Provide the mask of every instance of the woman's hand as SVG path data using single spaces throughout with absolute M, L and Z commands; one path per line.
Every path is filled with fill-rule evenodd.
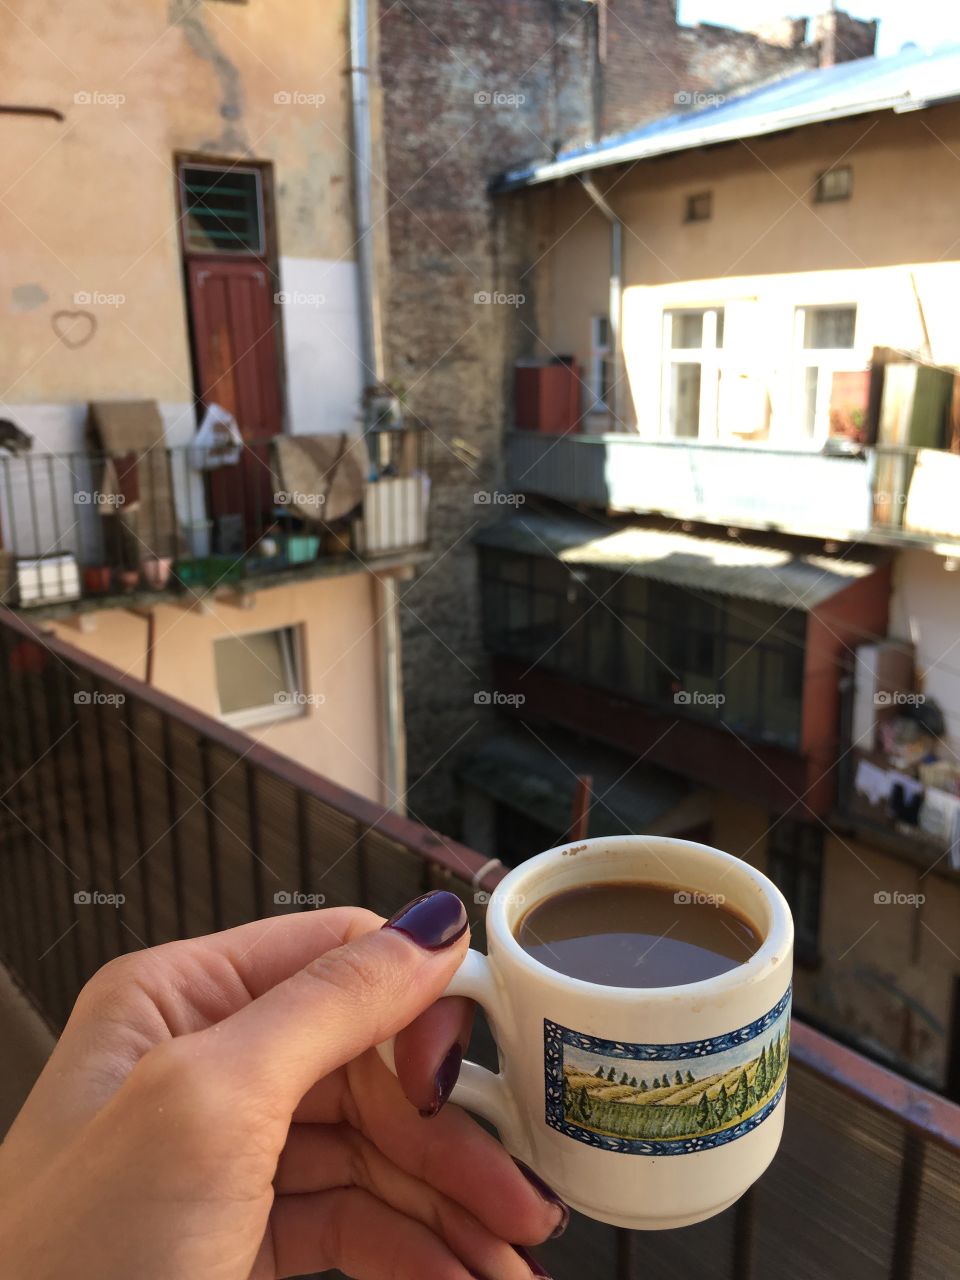
M 544 1273 L 523 1249 L 563 1229 L 568 1213 L 543 1185 L 523 1174 L 495 1140 L 458 1109 L 439 1110 L 453 1085 L 470 1024 L 467 1002 L 439 998 L 462 959 L 468 943 L 465 911 L 456 896 L 441 891 L 416 900 L 389 922 L 361 909 L 341 908 L 281 917 L 123 957 L 102 969 L 83 990 L 61 1040 L 0 1151 L 0 1250 L 4 1276 L 26 1280 L 265 1280 L 336 1268 L 363 1280 L 525 1280 Z M 405 1028 L 397 1043 L 398 1084 L 371 1047 Z

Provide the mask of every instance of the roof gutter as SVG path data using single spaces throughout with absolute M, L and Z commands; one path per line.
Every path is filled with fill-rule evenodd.
M 622 402 L 623 362 L 621 335 L 623 250 L 623 223 L 590 177 L 579 174 L 579 180 L 584 190 L 595 206 L 607 219 L 610 224 L 610 266 L 608 300 L 608 323 L 609 343 L 613 357 L 612 402 L 608 407 L 611 413 L 615 430 L 623 430 L 623 420 L 620 408 Z

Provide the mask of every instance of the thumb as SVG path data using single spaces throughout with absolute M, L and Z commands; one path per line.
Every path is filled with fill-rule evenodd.
M 220 1069 L 235 1080 L 243 1092 L 253 1091 L 292 1111 L 309 1088 L 317 1081 L 409 1024 L 442 995 L 468 948 L 468 921 L 464 906 L 454 893 L 437 890 L 417 898 L 395 914 L 383 927 L 329 951 L 199 1036 L 213 1042 L 210 1047 Z

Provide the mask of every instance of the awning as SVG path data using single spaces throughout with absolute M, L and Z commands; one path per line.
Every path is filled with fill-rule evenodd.
M 681 805 L 686 829 L 707 818 L 705 806 L 689 804 L 698 794 L 695 787 L 683 778 L 646 762 L 632 762 L 629 756 L 597 744 L 584 745 L 570 735 L 538 729 L 499 734 L 485 742 L 462 762 L 457 771 L 460 780 L 562 835 L 571 825 L 576 778 L 584 773 L 592 776 L 594 784 L 589 830 L 591 836 L 650 832 Z
M 783 607 L 809 611 L 875 571 L 885 557 L 883 553 L 868 559 L 860 548 L 856 560 L 848 556 L 801 555 L 789 550 L 746 543 L 740 539 L 720 540 L 634 526 L 616 529 L 583 519 L 524 513 L 485 527 L 475 535 L 475 542 L 483 547 L 557 559 L 570 568 L 595 567 L 669 583 L 681 588 L 755 600 Z

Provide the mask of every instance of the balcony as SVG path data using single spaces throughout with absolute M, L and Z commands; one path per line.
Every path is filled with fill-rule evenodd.
M 408 428 L 376 431 L 341 447 L 347 437 L 283 437 L 245 443 L 221 465 L 211 465 L 208 452 L 191 445 L 143 449 L 122 456 L 90 451 L 0 456 L 0 602 L 52 616 L 114 605 L 150 604 L 161 594 L 205 593 L 228 588 L 241 594 L 289 580 L 408 563 L 426 547 L 429 494 L 424 431 Z
M 960 544 L 960 511 L 954 498 L 960 484 L 960 456 L 938 450 L 887 446 L 865 447 L 850 455 L 738 445 L 703 444 L 696 441 L 653 441 L 622 433 L 554 436 L 513 430 L 507 438 L 507 477 L 512 490 L 619 513 L 656 513 L 683 520 L 799 534 L 842 541 L 868 541 L 897 545 Z
M 50 1024 L 61 1027 L 81 985 L 100 964 L 122 952 L 295 909 L 303 895 L 324 894 L 326 905 L 361 904 L 386 915 L 415 894 L 441 885 L 462 895 L 474 926 L 474 945 L 483 947 L 482 909 L 476 889 L 492 889 L 500 875 L 479 854 L 345 791 L 276 753 L 34 628 L 24 617 L 0 612 L 0 696 L 5 732 L 0 737 L 0 912 L 3 961 Z M 704 1224 L 651 1238 L 578 1218 L 564 1237 L 543 1247 L 543 1261 L 556 1280 L 669 1280 L 764 1280 L 772 1275 L 816 1280 L 945 1277 L 960 1274 L 960 1108 L 880 1067 L 800 1022 L 794 1021 L 784 1143 L 772 1169 L 736 1206 Z M 119 906 L 84 901 L 91 890 L 123 896 Z M 496 1061 L 480 1034 L 473 1055 Z

